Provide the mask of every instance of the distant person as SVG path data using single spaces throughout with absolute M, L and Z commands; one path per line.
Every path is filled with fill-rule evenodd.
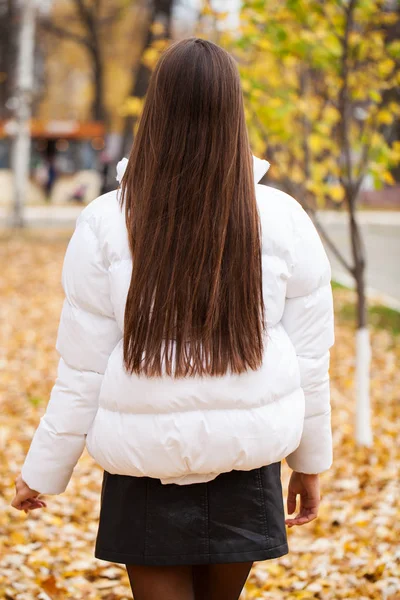
M 104 150 L 100 155 L 100 166 L 101 184 L 100 195 L 104 194 L 110 190 L 109 176 L 110 172 L 110 168 L 111 160 L 107 152 Z
M 81 183 L 75 188 L 74 189 L 72 193 L 68 198 L 68 200 L 79 203 L 84 203 L 86 196 L 88 185 L 86 184 Z
M 163 53 L 152 76 L 142 116 L 129 160 L 119 165 L 122 187 L 93 201 L 82 211 L 65 257 L 62 279 L 66 297 L 60 323 L 57 347 L 61 355 L 57 380 L 17 482 L 13 506 L 25 511 L 46 506 L 40 495 L 63 493 L 85 445 L 104 471 L 99 526 L 95 554 L 100 559 L 126 564 L 135 600 L 237 600 L 253 563 L 288 554 L 286 526 L 302 525 L 316 519 L 320 500 L 319 475 L 333 464 L 328 366 L 333 337 L 333 317 L 329 262 L 311 219 L 292 197 L 271 187 L 257 184 L 268 169 L 267 161 L 252 157 L 245 121 L 242 92 L 236 62 L 224 49 L 200 38 L 188 38 L 173 44 Z M 295 511 L 297 494 L 300 498 L 299 514 L 285 520 L 281 480 L 281 461 L 285 458 L 292 470 L 287 505 L 289 515 Z
M 32 170 L 34 179 L 41 189 L 41 190 L 45 190 L 46 185 L 48 177 L 48 170 L 45 161 L 39 158 L 34 165 Z
M 57 174 L 55 163 L 55 157 L 53 156 L 48 157 L 47 170 L 47 180 L 45 184 L 45 189 L 46 199 L 51 202 L 51 197 L 54 186 L 56 180 Z

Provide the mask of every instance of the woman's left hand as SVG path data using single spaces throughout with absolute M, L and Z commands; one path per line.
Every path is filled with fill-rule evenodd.
M 47 506 L 45 502 L 39 498 L 40 493 L 36 491 L 31 489 L 22 479 L 21 475 L 19 475 L 15 482 L 16 493 L 11 505 L 18 510 L 24 510 L 26 514 L 31 510 L 38 508 L 42 508 Z

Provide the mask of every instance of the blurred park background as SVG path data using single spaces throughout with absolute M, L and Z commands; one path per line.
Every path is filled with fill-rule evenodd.
M 48 509 L 25 516 L 9 509 L 16 477 L 55 380 L 58 357 L 54 345 L 62 302 L 61 271 L 63 257 L 79 211 L 98 195 L 116 188 L 115 167 L 120 158 L 129 155 L 152 69 L 162 51 L 174 40 L 194 35 L 215 41 L 234 55 L 241 74 L 252 152 L 272 164 L 262 183 L 282 188 L 300 201 L 314 220 L 332 262 L 336 317 L 336 340 L 331 363 L 334 466 L 321 476 L 322 498 L 320 518 L 310 525 L 288 530 L 290 555 L 255 565 L 242 598 L 400 600 L 400 429 L 399 425 L 400 383 L 400 1 L 389 0 L 0 0 L 0 506 L 0 597 L 8 600 L 99 599 L 114 600 L 131 598 L 124 569 L 93 559 L 93 546 L 96 533 L 101 472 L 85 453 L 64 496 L 48 498 Z M 283 485 L 286 498 L 289 469 L 283 464 Z

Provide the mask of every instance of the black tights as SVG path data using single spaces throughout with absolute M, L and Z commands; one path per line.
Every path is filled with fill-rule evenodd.
M 252 562 L 236 563 L 184 566 L 152 566 L 126 565 L 132 590 L 135 600 L 238 600 L 252 566 Z

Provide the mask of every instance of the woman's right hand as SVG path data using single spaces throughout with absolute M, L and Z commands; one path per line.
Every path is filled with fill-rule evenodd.
M 27 513 L 31 510 L 46 507 L 46 502 L 45 502 L 39 498 L 40 493 L 36 491 L 31 489 L 23 480 L 20 474 L 15 481 L 15 497 L 10 505 L 18 510 L 24 510 L 25 513 Z
M 298 513 L 295 517 L 286 519 L 285 523 L 290 527 L 297 525 L 302 525 L 311 521 L 317 517 L 320 500 L 320 495 L 319 474 L 306 474 L 293 471 L 290 478 L 288 489 L 287 508 L 288 514 L 292 514 L 296 508 L 296 501 L 297 495 L 300 495 L 300 509 Z

